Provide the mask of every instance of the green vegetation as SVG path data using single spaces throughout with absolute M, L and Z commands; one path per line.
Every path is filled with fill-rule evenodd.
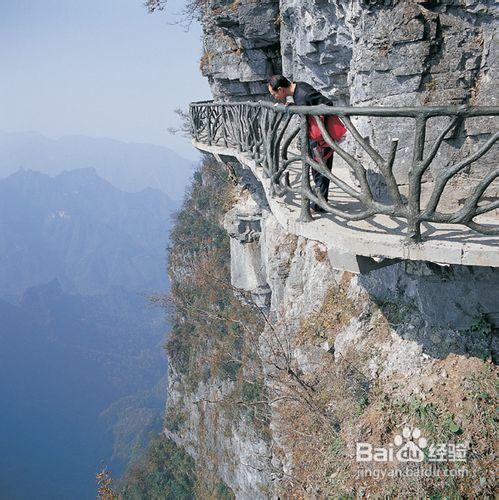
M 485 314 L 480 316 L 478 316 L 468 329 L 467 328 L 466 332 L 471 335 L 483 336 L 487 336 L 491 334 L 493 329 L 492 325 L 487 318 Z
M 268 426 L 270 421 L 270 413 L 268 405 L 268 396 L 263 377 L 252 374 L 253 380 L 245 380 L 239 377 L 231 394 L 224 400 L 225 411 L 226 415 L 231 414 L 233 420 L 243 418 L 248 422 L 250 422 L 263 438 L 268 438 L 270 434 Z
M 231 383 L 229 391 L 218 400 L 207 402 L 208 408 L 199 405 L 199 414 L 196 464 L 185 451 L 163 436 L 154 440 L 142 461 L 128 471 L 124 481 L 123 498 L 177 498 L 232 499 L 235 495 L 217 474 L 219 457 L 207 444 L 206 434 L 216 428 L 219 415 L 227 422 L 229 432 L 232 425 L 244 417 L 258 423 L 257 428 L 261 429 L 267 421 L 260 418 L 264 387 L 258 358 L 256 339 L 262 328 L 261 316 L 249 300 L 242 303 L 242 291 L 234 290 L 230 283 L 230 255 L 229 238 L 222 226 L 222 219 L 233 203 L 233 186 L 226 171 L 218 164 L 206 158 L 199 171 L 195 173 L 192 184 L 186 195 L 182 208 L 176 216 L 175 225 L 170 235 L 169 272 L 171 279 L 171 296 L 155 299 L 170 311 L 172 329 L 165 347 L 168 353 L 170 368 L 179 378 L 186 402 L 202 383 L 212 387 L 223 381 Z M 189 413 L 184 406 L 184 397 L 167 407 L 164 422 L 165 428 L 174 435 L 181 436 L 183 428 L 189 423 Z
M 164 424 L 166 429 L 173 433 L 178 432 L 183 425 L 187 419 L 187 415 L 185 411 L 183 411 L 181 404 L 177 403 L 175 404 L 169 404 L 164 418 Z
M 172 319 L 172 330 L 166 347 L 171 365 L 176 372 L 182 375 L 188 391 L 194 391 L 200 382 L 207 382 L 211 379 L 228 380 L 235 382 L 244 366 L 254 355 L 255 343 L 251 341 L 261 330 L 261 319 L 251 306 L 243 305 L 230 284 L 230 259 L 229 238 L 220 221 L 233 202 L 232 187 L 227 173 L 217 164 L 206 160 L 200 171 L 195 174 L 192 186 L 176 219 L 176 223 L 171 235 L 171 243 L 169 269 L 172 285 L 171 299 L 175 307 Z
M 233 500 L 235 496 L 231 489 L 222 481 L 218 481 L 210 489 L 203 484 L 196 470 L 195 462 L 186 451 L 161 433 L 152 440 L 145 454 L 139 462 L 131 466 L 117 487 L 115 489 L 108 471 L 103 471 L 97 475 L 100 500 L 114 500 L 118 499 L 127 500 L 189 500 L 197 498 L 219 500 Z
M 142 460 L 130 468 L 123 479 L 123 485 L 120 490 L 120 494 L 123 499 L 140 500 L 147 498 L 149 500 L 171 500 L 192 499 L 194 495 L 194 487 L 196 480 L 195 465 L 193 459 L 180 447 L 162 434 L 154 438 Z
M 403 324 L 417 311 L 417 306 L 413 303 L 399 303 L 386 300 L 378 302 L 378 307 L 385 317 L 388 323 L 392 328 L 396 328 Z
M 465 336 L 466 348 L 469 353 L 485 361 L 492 356 L 492 339 L 494 328 L 485 314 L 481 314 L 475 318 L 470 327 L 462 332 Z
M 458 433 L 460 429 L 454 420 L 454 416 L 448 412 L 440 410 L 437 405 L 431 402 L 424 401 L 417 397 L 412 397 L 407 401 L 397 400 L 393 403 L 393 407 L 396 413 L 410 419 L 413 425 L 422 430 L 425 437 L 435 442 L 446 442 L 453 438 L 453 434 Z
M 218 500 L 231 500 L 235 499 L 235 496 L 231 489 L 223 482 L 221 480 L 216 486 L 214 493 L 215 498 Z

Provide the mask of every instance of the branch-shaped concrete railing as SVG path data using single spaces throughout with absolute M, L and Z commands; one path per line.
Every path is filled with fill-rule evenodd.
M 492 149 L 499 136 L 498 132 L 488 130 L 478 136 L 483 139 L 475 151 L 453 163 L 448 164 L 433 174 L 431 191 L 423 206 L 422 191 L 423 176 L 427 173 L 445 141 L 451 140 L 464 126 L 465 120 L 477 117 L 499 117 L 499 107 L 433 107 L 391 108 L 371 107 L 287 106 L 265 102 L 225 103 L 202 102 L 190 104 L 191 129 L 195 143 L 221 147 L 249 155 L 264 171 L 271 182 L 273 194 L 282 195 L 288 192 L 301 196 L 301 222 L 311 221 L 310 203 L 314 203 L 329 213 L 348 221 L 359 221 L 380 214 L 405 219 L 407 223 L 407 236 L 412 242 L 421 240 L 421 223 L 429 222 L 465 225 L 478 232 L 493 235 L 499 234 L 499 227 L 492 223 L 485 224 L 474 221 L 476 217 L 499 209 L 499 199 L 483 200 L 484 193 L 499 176 L 498 166 L 487 167 L 486 172 L 473 188 L 472 193 L 460 208 L 451 213 L 439 211 L 438 207 L 445 189 L 453 178 Z M 384 156 L 362 135 L 351 119 L 356 117 L 402 118 L 413 122 L 414 138 L 410 163 L 404 174 L 406 178 L 404 182 L 397 181 L 394 171 L 399 141 L 393 138 Z M 331 139 L 320 116 L 333 114 L 340 118 L 348 130 L 350 144 L 354 143 L 365 152 L 365 157 L 370 159 L 388 192 L 388 200 L 379 200 L 373 193 L 366 167 L 362 159 Z M 307 136 L 309 116 L 316 122 L 329 147 L 348 164 L 353 173 L 354 182 L 350 182 L 335 175 L 335 168 L 330 172 L 321 160 L 312 155 Z M 333 200 L 329 202 L 312 188 L 310 178 L 311 168 L 329 178 L 335 187 L 356 202 L 356 208 L 347 210 Z M 447 121 L 429 148 L 426 140 L 428 119 L 438 117 Z M 295 172 L 295 181 L 290 180 L 291 172 Z M 405 185 L 405 192 L 401 192 L 401 184 Z

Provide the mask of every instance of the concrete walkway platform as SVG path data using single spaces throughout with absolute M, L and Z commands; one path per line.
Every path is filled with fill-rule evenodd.
M 233 157 L 245 167 L 250 169 L 262 185 L 270 208 L 281 225 L 290 233 L 321 242 L 327 246 L 333 268 L 361 273 L 401 260 L 428 261 L 443 265 L 450 264 L 499 267 L 499 236 L 482 235 L 462 225 L 452 224 L 422 223 L 422 243 L 409 243 L 405 237 L 406 220 L 382 215 L 355 222 L 346 221 L 331 214 L 314 215 L 314 221 L 303 223 L 298 220 L 300 213 L 300 196 L 289 193 L 282 197 L 270 197 L 270 181 L 249 155 L 219 146 L 209 146 L 203 143 L 193 142 L 194 146 L 201 151 L 213 154 L 219 159 L 223 157 Z M 345 210 L 354 211 L 358 210 L 358 202 L 346 196 L 344 192 L 334 187 L 330 191 L 330 201 Z M 348 172 L 339 173 L 336 169 L 334 174 L 342 177 L 347 176 Z M 295 179 L 291 173 L 291 184 L 297 181 L 296 172 Z

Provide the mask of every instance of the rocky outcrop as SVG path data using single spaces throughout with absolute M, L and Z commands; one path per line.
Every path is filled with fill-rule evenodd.
M 195 459 L 198 470 L 201 470 L 204 477 L 215 477 L 230 487 L 239 498 L 265 499 L 264 492 L 269 490 L 272 478 L 270 463 L 271 454 L 267 442 L 256 430 L 254 425 L 243 418 L 237 419 L 230 418 L 219 407 L 234 390 L 234 384 L 230 382 L 201 384 L 187 398 L 179 376 L 170 369 L 169 409 L 181 408 L 185 419 L 179 427 L 167 432 L 167 436 L 172 438 L 178 445 L 182 447 Z M 166 417 L 172 417 L 171 411 Z
M 225 228 L 230 237 L 231 269 L 231 282 L 236 287 L 250 292 L 254 301 L 261 307 L 267 308 L 270 304 L 270 289 L 267 283 L 264 264 L 262 260 L 260 248 L 262 209 L 253 199 L 241 193 L 240 201 L 225 215 Z
M 492 2 L 470 1 L 464 6 L 458 2 L 389 1 L 317 2 L 313 0 L 285 1 L 281 2 L 281 39 L 283 72 L 298 81 L 309 82 L 340 104 L 360 106 L 495 105 L 497 96 L 497 41 L 495 31 L 496 22 Z M 392 139 L 398 138 L 398 146 L 395 173 L 400 183 L 406 182 L 404 175 L 411 161 L 414 124 L 413 120 L 360 118 L 354 121 L 362 135 L 369 138 L 371 145 L 386 153 Z M 475 118 L 456 128 L 451 139 L 445 142 L 427 177 L 428 182 L 442 169 L 475 151 L 479 138 L 493 128 L 489 118 Z M 467 171 L 446 191 L 446 198 L 462 204 L 469 195 L 469 187 L 489 169 L 497 153 L 497 149 Z M 426 140 L 427 151 L 444 126 L 445 120 L 429 121 Z M 377 171 L 360 147 L 352 142 L 346 145 L 372 170 Z M 375 177 L 373 184 L 378 191 L 383 191 Z M 499 189 L 496 185 L 490 196 L 496 196 Z
M 308 81 L 332 97 L 337 96 L 352 105 L 395 105 L 487 103 L 491 97 L 497 68 L 494 63 L 494 37 L 495 27 L 493 2 L 481 1 L 470 1 L 465 4 L 452 1 L 389 1 L 317 2 L 313 0 L 285 1 L 281 2 L 282 29 L 281 40 L 284 72 L 299 81 Z
M 223 415 L 214 416 L 213 402 L 234 402 L 232 383 L 199 385 L 196 392 L 187 393 L 184 388 L 186 376 L 172 372 L 170 383 L 170 409 L 181 401 L 184 409 L 182 426 L 168 432 L 198 460 L 200 466 L 221 477 L 238 498 L 283 497 L 323 498 L 364 494 L 419 497 L 441 492 L 473 496 L 490 494 L 493 486 L 490 474 L 493 457 L 491 434 L 492 384 L 495 368 L 499 273 L 493 269 L 458 266 L 443 267 L 423 262 L 401 262 L 358 276 L 332 269 L 324 246 L 316 241 L 291 234 L 274 217 L 259 183 L 249 170 L 234 162 L 238 180 L 234 202 L 224 215 L 223 226 L 230 238 L 230 279 L 241 302 L 256 304 L 265 321 L 254 342 L 264 381 L 265 436 L 257 433 L 255 424 L 243 419 L 228 422 Z M 228 1 L 210 0 L 204 19 L 204 54 L 200 66 L 210 82 L 215 99 L 265 99 L 267 75 L 280 71 L 298 81 L 307 81 L 340 104 L 365 105 L 489 104 L 496 97 L 493 2 L 470 0 L 466 2 L 332 0 Z M 467 466 L 476 476 L 448 481 L 441 477 L 372 480 L 360 474 L 363 470 L 355 458 L 355 443 L 368 441 L 380 447 L 389 444 L 404 425 L 422 429 L 427 440 L 450 442 L 463 441 L 473 451 Z M 382 151 L 393 136 L 399 137 L 398 173 L 406 169 L 412 143 L 413 125 L 397 120 L 381 127 L 376 120 L 359 119 L 356 123 L 363 136 Z M 491 125 L 479 118 L 464 128 L 458 127 L 440 155 L 436 171 L 473 149 Z M 465 198 L 467 187 L 484 166 L 468 170 L 452 189 L 457 198 Z M 430 125 L 427 142 L 434 140 L 439 124 Z M 353 142 L 345 146 L 367 162 Z M 211 414 L 207 432 L 205 416 Z M 251 373 L 251 363 L 242 372 Z
M 425 439 L 453 440 L 452 429 L 458 429 L 460 442 L 471 443 L 481 451 L 467 464 L 484 480 L 480 483 L 462 481 L 452 491 L 473 495 L 486 494 L 491 489 L 488 473 L 493 454 L 492 443 L 487 437 L 491 431 L 493 364 L 497 357 L 495 306 L 499 281 L 498 270 L 457 266 L 444 267 L 422 262 L 402 262 L 358 276 L 333 270 L 323 244 L 288 233 L 279 223 L 262 196 L 261 186 L 250 170 L 232 164 L 238 183 L 230 197 L 235 201 L 223 217 L 223 225 L 230 238 L 230 278 L 237 303 L 250 304 L 266 320 L 259 324 L 245 317 L 245 310 L 234 306 L 218 311 L 228 296 L 222 281 L 212 281 L 216 261 L 204 250 L 187 257 L 177 250 L 182 240 L 173 248 L 171 272 L 174 296 L 179 296 L 183 320 L 170 341 L 171 360 L 169 378 L 168 410 L 165 418 L 167 435 L 192 456 L 208 481 L 221 480 L 239 498 L 265 498 L 299 492 L 309 499 L 367 491 L 373 494 L 383 494 L 388 485 L 357 480 L 362 470 L 355 459 L 355 443 L 368 441 L 381 447 L 393 438 L 393 432 L 408 424 L 426 429 Z M 250 347 L 251 356 L 241 356 L 241 346 L 234 351 L 219 332 L 235 322 L 244 322 L 242 342 Z M 443 483 L 428 481 L 422 484 L 389 482 L 389 487 L 399 495 L 425 494 Z M 189 335 L 189 368 L 183 368 L 176 353 L 183 350 L 184 337 Z M 238 368 L 226 363 L 235 357 L 244 360 Z M 196 241 L 208 241 L 212 238 L 200 232 Z M 228 355 L 221 371 L 218 358 Z M 219 316 L 232 318 L 225 327 Z M 211 196 L 221 190 L 215 186 Z
M 484 105 L 495 105 L 497 96 L 497 44 L 493 1 L 468 0 L 465 6 L 456 1 L 366 1 L 362 0 L 321 2 L 313 0 L 255 2 L 250 0 L 236 2 L 211 2 L 204 18 L 204 53 L 201 66 L 211 85 L 215 99 L 244 100 L 269 98 L 265 83 L 270 74 L 281 71 L 293 80 L 309 82 L 337 104 L 357 106 Z M 393 138 L 399 140 L 394 169 L 399 183 L 407 183 L 406 173 L 412 158 L 414 123 L 411 119 L 385 119 L 361 117 L 353 121 L 360 131 L 381 154 L 387 154 Z M 450 139 L 446 140 L 425 179 L 428 183 L 444 168 L 476 151 L 480 140 L 494 128 L 490 118 L 475 118 L 455 127 Z M 490 166 L 498 152 L 496 147 L 477 164 L 473 164 L 445 190 L 446 208 L 452 203 L 463 204 L 470 194 L 470 189 Z M 375 173 L 377 169 L 363 149 L 347 137 L 344 147 L 355 154 L 372 173 L 369 177 L 374 190 L 383 197 L 384 189 Z M 445 125 L 447 119 L 433 119 L 428 122 L 426 141 L 428 151 Z M 499 187 L 495 185 L 489 188 L 490 196 L 497 196 Z
M 252 262 L 258 262 L 260 278 L 269 288 L 270 306 L 266 313 L 269 323 L 260 336 L 260 354 L 266 368 L 272 436 L 270 447 L 272 451 L 271 469 L 273 493 L 283 495 L 301 490 L 308 499 L 362 491 L 363 482 L 354 480 L 360 466 L 354 459 L 356 442 L 389 439 L 383 426 L 428 425 L 423 418 L 419 421 L 411 406 L 425 405 L 443 421 L 459 423 L 460 440 L 478 443 L 489 461 L 492 442 L 479 437 L 480 432 L 489 432 L 490 426 L 482 421 L 476 425 L 467 402 L 472 392 L 491 382 L 490 363 L 497 359 L 499 345 L 493 331 L 498 327 L 496 309 L 499 272 L 493 269 L 458 266 L 443 267 L 423 262 L 402 262 L 358 276 L 332 269 L 327 258 L 327 249 L 317 242 L 289 234 L 266 207 L 258 204 L 251 193 L 259 192 L 247 172 L 241 172 L 242 183 L 235 207 L 226 215 L 226 224 L 238 223 L 238 214 L 252 212 L 254 225 L 259 216 L 259 236 L 252 249 Z M 254 266 L 232 250 L 232 240 L 241 241 L 237 234 L 231 237 L 231 259 L 241 275 L 254 273 Z M 329 431 L 338 436 L 335 445 L 343 447 L 341 456 L 333 456 L 320 448 L 328 445 Z M 461 492 L 485 493 L 492 485 L 484 478 L 480 487 L 467 482 L 461 486 Z M 328 485 L 326 471 L 316 472 L 313 467 L 329 467 L 329 473 L 340 474 L 342 479 Z M 467 464 L 486 478 L 488 465 L 476 460 Z M 394 482 L 390 487 L 402 495 L 415 491 L 410 483 L 397 487 Z M 427 439 L 446 439 L 445 427 L 428 434 Z M 251 293 L 259 292 L 254 283 L 239 281 L 239 286 Z M 382 494 L 386 486 L 369 486 L 367 492 Z M 382 408 L 383 404 L 393 405 L 389 421 Z M 480 415 L 491 411 L 486 402 L 479 410 Z M 314 425 L 308 419 L 314 409 L 318 414 Z M 479 383 L 473 374 L 476 370 L 483 375 Z M 326 420 L 318 430 L 313 427 L 322 419 Z M 322 454 L 322 462 L 309 457 Z M 431 490 L 429 482 L 421 492 Z M 292 397 L 293 404 L 281 402 Z M 450 390 L 456 400 L 447 398 Z M 284 366 L 288 372 L 282 376 Z
M 203 20 L 204 39 L 203 44 L 204 49 L 200 64 L 201 72 L 209 79 L 214 99 L 248 100 L 267 97 L 266 79 L 269 74 L 280 72 L 279 21 L 279 2 L 275 0 L 264 0 L 256 2 L 251 0 L 215 0 L 209 2 Z

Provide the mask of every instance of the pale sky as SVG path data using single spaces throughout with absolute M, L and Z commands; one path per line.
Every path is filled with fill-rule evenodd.
M 185 0 L 169 0 L 168 12 L 148 14 L 141 0 L 0 0 L 0 130 L 9 132 L 36 131 L 53 138 L 68 134 L 78 134 L 96 137 L 105 137 L 132 142 L 143 142 L 167 146 L 185 155 L 189 153 L 187 142 L 169 135 L 166 129 L 178 122 L 173 110 L 178 107 L 186 108 L 190 101 L 210 98 L 208 85 L 198 69 L 201 50 L 201 29 L 193 23 L 187 33 L 180 25 L 172 25 L 173 14 L 181 11 Z

